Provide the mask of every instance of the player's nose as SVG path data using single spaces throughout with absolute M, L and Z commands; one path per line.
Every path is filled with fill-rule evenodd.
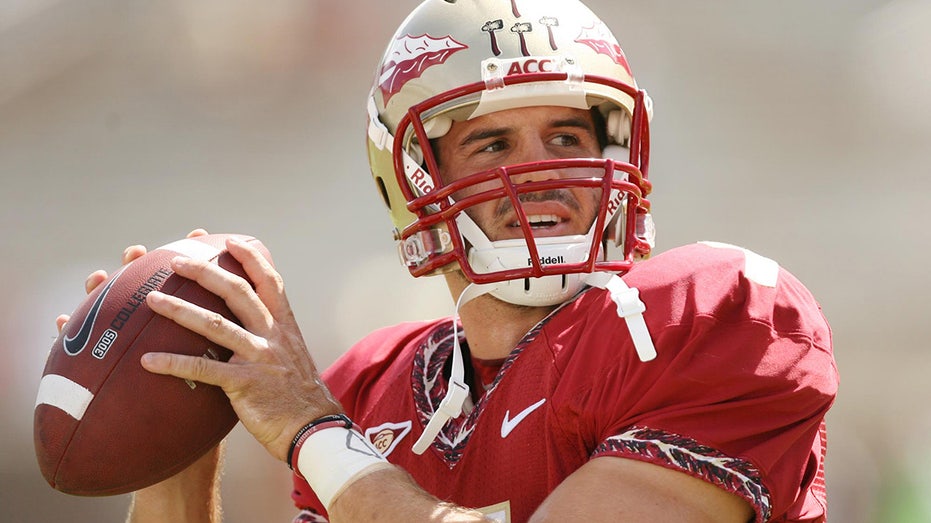
M 541 140 L 525 140 L 521 144 L 515 157 L 516 163 L 523 164 L 531 164 L 548 160 L 558 159 L 547 148 L 545 143 Z M 557 169 L 547 168 L 541 165 L 539 168 L 527 170 L 512 177 L 512 181 L 517 184 L 557 179 L 562 176 L 561 171 Z

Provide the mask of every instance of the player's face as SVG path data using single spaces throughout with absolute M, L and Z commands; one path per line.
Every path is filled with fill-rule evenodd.
M 442 178 L 447 184 L 473 174 L 503 166 L 543 160 L 600 157 L 601 153 L 592 117 L 587 110 L 558 107 L 529 107 L 498 112 L 462 122 L 455 122 L 447 134 L 436 141 L 434 145 Z M 535 236 L 560 236 L 586 233 L 594 221 L 600 197 L 600 189 L 575 187 L 521 194 L 521 205 L 531 224 Z M 524 237 L 510 199 L 503 198 L 482 203 L 469 208 L 467 213 L 492 241 Z M 535 172 L 512 177 L 516 183 L 562 178 L 603 176 L 602 170 L 568 169 Z M 466 188 L 454 194 L 456 200 L 500 186 L 495 180 Z

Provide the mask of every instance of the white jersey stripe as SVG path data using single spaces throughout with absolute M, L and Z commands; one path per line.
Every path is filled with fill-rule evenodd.
M 703 241 L 699 243 L 715 248 L 732 249 L 740 251 L 744 254 L 745 262 L 744 273 L 747 279 L 760 285 L 768 287 L 776 287 L 778 282 L 779 266 L 777 262 L 744 248 L 724 243 L 707 241 Z

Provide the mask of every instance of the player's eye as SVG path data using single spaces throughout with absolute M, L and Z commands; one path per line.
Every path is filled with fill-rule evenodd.
M 495 140 L 495 141 L 482 145 L 477 152 L 482 153 L 491 153 L 503 151 L 507 148 L 507 143 L 503 140 Z
M 570 134 L 560 134 L 555 137 L 551 142 L 557 145 L 565 147 L 572 147 L 576 146 L 580 144 L 580 140 L 576 135 Z

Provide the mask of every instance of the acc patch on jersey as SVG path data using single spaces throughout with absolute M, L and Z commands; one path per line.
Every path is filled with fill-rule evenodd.
M 401 440 L 411 431 L 412 421 L 408 420 L 403 422 L 388 422 L 366 429 L 364 435 L 375 447 L 382 455 L 387 457 L 396 447 Z

